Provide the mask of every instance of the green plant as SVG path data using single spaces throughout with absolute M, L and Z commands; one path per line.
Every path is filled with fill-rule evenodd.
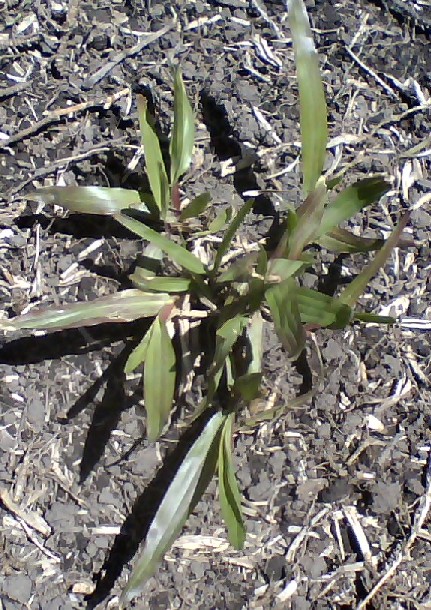
M 179 380 L 176 354 L 181 353 L 182 339 L 181 325 L 171 323 L 193 319 L 204 326 L 213 352 L 207 369 L 205 397 L 196 408 L 195 419 L 206 412 L 205 422 L 175 473 L 150 526 L 141 556 L 122 597 L 126 602 L 140 590 L 178 534 L 216 471 L 218 475 L 221 509 L 232 545 L 241 549 L 246 535 L 232 457 L 232 437 L 236 421 L 242 417 L 249 426 L 280 415 L 279 407 L 246 419 L 247 406 L 261 395 L 264 324 L 272 323 L 289 359 L 297 359 L 304 350 L 308 331 L 320 328 L 342 328 L 354 321 L 390 323 L 395 321 L 353 309 L 362 292 L 396 246 L 409 217 L 405 215 L 387 241 L 358 237 L 339 225 L 386 193 L 391 185 L 379 176 L 363 179 L 334 194 L 339 180 L 326 180 L 323 173 L 328 135 L 326 102 L 317 57 L 303 0 L 290 0 L 290 18 L 299 88 L 304 201 L 298 208 L 289 207 L 286 213 L 283 234 L 275 248 L 270 250 L 263 245 L 234 260 L 229 257 L 234 239 L 254 204 L 250 198 L 234 215 L 229 208 L 210 219 L 210 195 L 205 192 L 183 206 L 178 182 L 190 167 L 194 144 L 194 116 L 179 69 L 174 72 L 174 116 L 167 168 L 145 99 L 137 97 L 140 131 L 151 194 L 135 191 L 97 187 L 54 187 L 37 190 L 36 197 L 46 203 L 53 202 L 77 213 L 109 215 L 146 242 L 143 259 L 129 278 L 135 287 L 92 301 L 31 312 L 13 319 L 0 321 L 2 330 L 35 329 L 53 330 L 111 322 L 126 322 L 141 318 L 152 318 L 150 327 L 127 359 L 126 374 L 143 364 L 144 390 L 148 438 L 154 442 L 168 425 Z M 301 286 L 301 275 L 315 262 L 308 246 L 316 244 L 341 253 L 377 251 L 371 263 L 336 297 Z M 192 250 L 196 238 L 217 233 L 222 236 L 205 264 Z M 165 258 L 170 259 L 170 275 L 166 274 Z M 163 226 L 161 232 L 150 227 L 155 224 Z

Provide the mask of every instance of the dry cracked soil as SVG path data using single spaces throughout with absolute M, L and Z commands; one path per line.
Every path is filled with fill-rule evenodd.
M 243 552 L 230 548 L 219 512 L 216 486 L 212 484 L 158 570 L 132 608 L 227 610 L 284 608 L 294 610 L 431 609 L 430 454 L 431 203 L 430 190 L 431 8 L 428 0 L 309 0 L 307 4 L 317 44 L 328 101 L 331 137 L 328 168 L 346 172 L 347 182 L 381 171 L 392 178 L 393 188 L 380 204 L 353 219 L 352 230 L 386 236 L 403 211 L 412 210 L 408 231 L 415 246 L 396 250 L 383 271 L 371 282 L 361 302 L 371 312 L 395 312 L 402 322 L 392 327 L 354 326 L 342 331 L 315 332 L 313 353 L 321 353 L 326 378 L 315 397 L 299 409 L 288 409 L 289 399 L 303 380 L 268 333 L 265 354 L 266 385 L 275 403 L 288 405 L 283 417 L 252 432 L 238 430 L 235 440 L 235 456 L 249 534 Z M 286 9 L 282 1 L 261 0 L 177 1 L 141 0 L 3 0 L 0 4 L 0 283 L 1 315 L 8 318 L 36 305 L 90 299 L 116 290 L 127 283 L 127 273 L 142 245 L 106 220 L 73 216 L 30 200 L 35 187 L 57 184 L 135 186 L 142 181 L 135 95 L 143 92 L 156 109 L 161 132 L 167 135 L 172 106 L 170 63 L 179 62 L 198 117 L 198 133 L 194 165 L 184 184 L 188 194 L 210 191 L 215 206 L 241 206 L 244 190 L 257 189 L 273 191 L 259 197 L 243 236 L 244 241 L 261 238 L 274 213 L 283 213 L 287 202 L 298 204 L 300 192 L 298 98 Z M 0 338 L 0 607 L 5 610 L 69 610 L 81 608 L 115 608 L 166 474 L 160 465 L 175 443 L 171 438 L 154 445 L 145 440 L 145 415 L 139 402 L 140 380 L 123 378 L 124 351 L 137 331 L 137 324 L 76 330 L 35 337 L 25 334 Z M 340 260 L 322 252 L 318 269 L 305 277 L 309 285 L 352 277 L 367 259 L 362 255 Z

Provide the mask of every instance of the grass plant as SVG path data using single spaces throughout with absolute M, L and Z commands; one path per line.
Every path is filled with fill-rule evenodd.
M 143 388 L 148 440 L 157 441 L 169 423 L 180 378 L 178 373 L 184 352 L 182 321 L 205 325 L 212 349 L 206 373 L 206 393 L 195 409 L 203 424 L 171 480 L 155 514 L 122 600 L 124 605 L 139 592 L 177 536 L 215 473 L 218 477 L 221 510 L 231 544 L 240 550 L 247 536 L 232 454 L 234 429 L 238 418 L 253 426 L 280 415 L 280 408 L 246 419 L 247 407 L 261 395 L 264 325 L 272 324 L 288 358 L 295 361 L 305 348 L 310 332 L 321 328 L 340 329 L 355 321 L 390 323 L 395 321 L 362 311 L 357 302 L 372 277 L 379 271 L 398 242 L 409 218 L 405 215 L 387 240 L 359 237 L 341 226 L 365 207 L 374 203 L 390 189 L 390 182 L 380 176 L 366 177 L 342 189 L 338 180 L 324 178 L 328 133 L 326 101 L 314 42 L 303 0 L 289 0 L 289 14 L 299 90 L 303 201 L 297 208 L 287 202 L 282 235 L 273 250 L 262 244 L 251 252 L 232 258 L 232 245 L 255 201 L 248 199 L 234 213 L 229 207 L 210 220 L 211 194 L 203 192 L 184 206 L 180 188 L 181 180 L 191 167 L 195 138 L 195 118 L 179 68 L 173 75 L 174 105 L 168 164 L 165 160 L 145 98 L 137 97 L 140 133 L 151 193 L 106 187 L 51 187 L 38 190 L 35 196 L 44 203 L 54 203 L 77 213 L 109 215 L 144 242 L 143 254 L 129 280 L 134 287 L 91 301 L 32 311 L 9 320 L 0 320 L 3 331 L 52 330 L 148 318 L 152 322 L 126 361 L 125 372 L 129 374 L 143 365 Z M 375 252 L 363 271 L 334 297 L 302 285 L 301 277 L 315 262 L 309 246 L 329 249 L 336 253 Z M 193 249 L 198 237 L 216 235 L 221 239 L 207 242 L 213 247 L 206 262 Z

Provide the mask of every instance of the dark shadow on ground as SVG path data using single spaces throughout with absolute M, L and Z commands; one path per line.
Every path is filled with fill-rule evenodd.
M 105 382 L 106 385 L 102 399 L 96 405 L 86 437 L 80 465 L 79 482 L 83 483 L 92 471 L 103 455 L 106 446 L 109 441 L 112 431 L 116 428 L 121 416 L 122 412 L 133 405 L 133 401 L 126 396 L 124 366 L 132 348 L 125 348 L 120 352 L 119 356 L 112 361 L 103 374 L 75 404 L 68 412 L 66 422 L 70 420 L 83 409 L 96 400 L 96 395 Z
M 242 151 L 240 143 L 234 132 L 233 128 L 230 124 L 227 112 L 224 106 L 217 102 L 215 98 L 203 90 L 200 95 L 203 121 L 209 131 L 211 146 L 220 161 L 226 160 L 230 158 L 241 157 Z M 241 170 L 236 171 L 233 177 L 234 186 L 238 194 L 242 197 L 243 192 L 251 190 L 261 190 L 252 166 Z M 278 215 L 270 199 L 266 194 L 262 194 L 255 197 L 255 201 L 253 211 L 256 214 L 260 214 L 271 217 L 278 222 Z
M 123 411 L 135 405 L 138 399 L 138 395 L 126 396 L 125 391 L 125 381 L 124 366 L 129 355 L 150 325 L 146 319 L 127 324 L 106 324 L 86 329 L 75 329 L 52 333 L 42 337 L 26 337 L 9 342 L 0 348 L 0 364 L 19 365 L 32 364 L 48 360 L 53 360 L 72 355 L 86 354 L 103 349 L 119 341 L 129 340 L 117 355 L 113 355 L 111 362 L 104 371 L 77 400 L 70 408 L 66 416 L 62 421 L 66 424 L 95 402 L 96 404 L 86 438 L 80 466 L 80 483 L 84 482 L 102 457 L 112 432 L 116 428 Z M 105 384 L 101 401 L 96 402 L 97 396 Z
M 342 271 L 343 262 L 348 256 L 344 254 L 340 254 L 329 266 L 328 273 L 324 275 L 319 276 L 318 281 L 317 290 L 329 296 L 334 296 L 339 286 L 346 283 L 346 278 L 343 278 Z
M 97 239 L 102 238 L 133 239 L 139 239 L 132 233 L 121 225 L 114 219 L 107 216 L 91 214 L 78 214 L 70 213 L 66 218 L 51 218 L 42 214 L 37 214 L 23 215 L 15 221 L 19 229 L 31 229 L 37 224 L 51 235 L 60 234 L 73 236 L 78 239 L 87 238 Z M 146 224 L 155 229 L 160 228 L 160 224 L 156 222 L 146 220 Z
M 367 0 L 372 4 L 379 7 L 383 12 L 388 12 L 394 17 L 401 27 L 405 27 L 406 23 L 412 28 L 419 32 L 427 34 L 431 34 L 431 14 L 428 7 L 428 13 L 426 7 L 421 5 L 418 2 L 418 8 L 415 7 L 415 3 L 411 1 L 401 0 Z
M 297 396 L 300 396 L 308 392 L 312 389 L 313 383 L 313 375 L 307 357 L 306 352 L 307 351 L 303 350 L 300 355 L 298 359 L 295 361 L 294 365 L 298 373 L 302 378 L 302 382 L 299 388 Z
M 4 364 L 16 366 L 33 364 L 47 360 L 59 359 L 65 356 L 85 354 L 99 350 L 118 341 L 138 335 L 143 327 L 143 320 L 123 324 L 107 323 L 89 328 L 73 329 L 50 333 L 43 336 L 22 337 L 8 342 L 0 347 L 0 364 Z

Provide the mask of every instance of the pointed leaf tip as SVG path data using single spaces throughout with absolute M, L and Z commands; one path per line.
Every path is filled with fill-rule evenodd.
M 147 174 L 153 196 L 162 218 L 165 218 L 167 211 L 170 197 L 169 190 L 169 185 L 163 158 L 158 137 L 153 127 L 151 118 L 147 109 L 148 104 L 146 99 L 141 95 L 137 96 L 138 115 L 139 119 L 141 140 L 144 150 L 146 172 Z
M 326 154 L 326 147 L 328 139 L 327 114 L 326 100 L 320 73 L 318 56 L 315 47 L 306 9 L 303 0 L 289 0 L 289 20 L 294 48 L 300 100 L 300 121 L 302 152 L 303 178 L 305 194 L 309 194 L 314 188 L 323 170 Z
M 171 168 L 171 185 L 175 185 L 179 179 L 188 169 L 192 159 L 195 135 L 194 114 L 186 92 L 180 69 L 176 69 L 174 77 L 174 121 L 171 141 L 170 144 Z

